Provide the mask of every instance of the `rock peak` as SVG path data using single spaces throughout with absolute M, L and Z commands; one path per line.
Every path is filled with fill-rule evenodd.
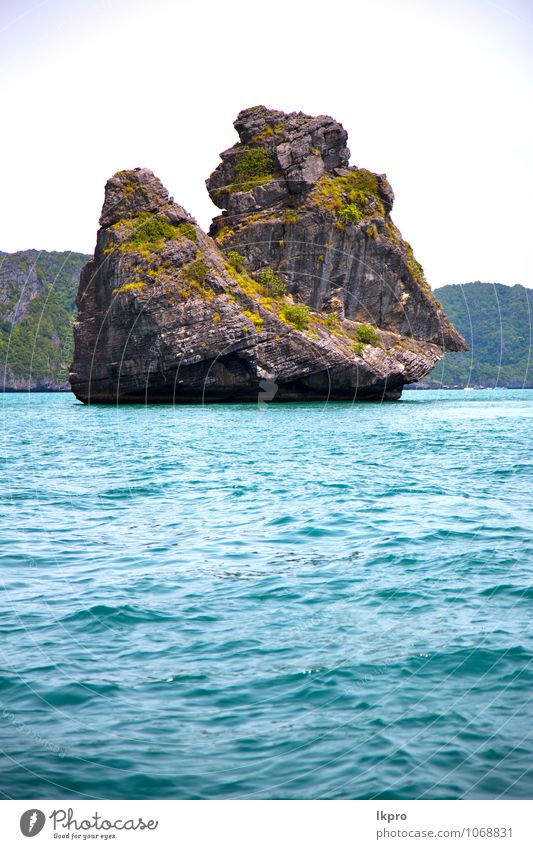
M 107 182 L 105 188 L 105 197 L 100 220 L 100 226 L 105 228 L 114 225 L 121 220 L 133 218 L 143 213 L 170 212 L 175 220 L 186 220 L 190 218 L 187 212 L 180 206 L 174 203 L 167 190 L 150 169 L 146 168 L 135 168 L 117 172 Z
M 240 212 L 263 208 L 286 199 L 288 195 L 305 196 L 321 177 L 347 165 L 350 155 L 347 145 L 347 132 L 339 122 L 329 116 L 322 115 L 315 117 L 299 112 L 286 113 L 259 105 L 242 110 L 234 123 L 240 142 L 221 154 L 222 162 L 207 181 L 207 187 L 213 203 L 231 212 Z
M 325 155 L 333 145 L 339 150 L 339 165 L 347 165 L 350 155 L 346 146 L 347 133 L 341 124 L 328 115 L 311 116 L 301 112 L 287 113 L 260 105 L 241 110 L 233 124 L 243 144 L 262 142 L 277 145 L 284 142 L 295 143 L 307 135 L 311 136 L 310 145 Z
M 300 112 L 286 113 L 259 105 L 241 111 L 234 124 L 240 142 L 221 154 L 222 161 L 206 182 L 212 201 L 224 211 L 211 225 L 210 233 L 225 247 L 242 255 L 253 274 L 270 267 L 282 279 L 292 297 L 320 311 L 336 308 L 345 319 L 362 321 L 455 350 L 464 348 L 464 342 L 443 314 L 410 247 L 390 218 L 395 195 L 385 175 L 348 165 L 347 132 L 340 123 L 328 115 L 310 116 Z

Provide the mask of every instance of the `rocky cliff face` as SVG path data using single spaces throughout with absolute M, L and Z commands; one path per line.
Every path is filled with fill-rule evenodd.
M 326 116 L 312 117 L 299 113 L 284 114 L 261 106 L 242 111 L 234 124 L 241 141 L 221 156 L 222 162 L 206 182 L 212 201 L 226 211 L 214 221 L 210 232 L 226 250 L 235 249 L 244 255 L 251 273 L 270 267 L 282 278 L 290 295 L 318 311 L 336 310 L 340 317 L 369 324 L 453 350 L 464 350 L 464 342 L 447 319 L 428 286 L 422 268 L 390 218 L 394 195 L 385 175 L 375 174 L 362 168 L 348 167 L 347 133 L 340 124 Z
M 389 219 L 394 195 L 385 177 L 347 166 L 346 131 L 331 118 L 279 113 L 259 107 L 241 112 L 235 124 L 241 142 L 222 155 L 222 162 L 206 183 L 211 196 L 225 211 L 213 224 L 210 239 L 148 169 L 119 172 L 107 184 L 94 258 L 83 270 L 78 294 L 74 360 L 70 378 L 72 389 L 80 400 L 109 402 L 158 401 L 258 401 L 264 389 L 271 400 L 397 399 L 404 384 L 420 379 L 447 350 L 464 349 L 464 343 L 437 305 L 410 248 Z

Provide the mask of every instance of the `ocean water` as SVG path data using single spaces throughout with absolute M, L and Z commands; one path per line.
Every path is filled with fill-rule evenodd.
M 86 408 L 68 394 L 5 395 L 1 402 L 3 507 L 0 523 L 0 792 L 4 798 L 525 798 L 533 793 L 532 537 L 531 528 L 533 390 L 478 392 L 406 392 L 398 403 Z

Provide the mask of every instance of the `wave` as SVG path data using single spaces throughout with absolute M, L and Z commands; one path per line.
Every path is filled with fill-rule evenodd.
M 151 623 L 155 625 L 159 622 L 174 621 L 176 616 L 163 611 L 147 608 L 138 607 L 130 604 L 116 605 L 96 604 L 73 612 L 60 618 L 57 622 L 62 625 L 79 624 L 83 625 L 90 624 L 99 624 L 108 627 L 116 625 Z
M 491 586 L 479 591 L 479 595 L 485 597 L 512 596 L 520 600 L 524 600 L 528 601 L 533 600 L 533 585 L 522 586 L 511 584 L 501 584 Z

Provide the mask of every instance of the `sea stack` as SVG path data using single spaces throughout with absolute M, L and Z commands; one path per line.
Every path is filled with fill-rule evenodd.
M 75 352 L 69 380 L 74 394 L 83 402 L 258 402 L 266 385 L 271 401 L 379 400 L 399 398 L 404 385 L 421 379 L 447 351 L 466 350 L 466 345 L 434 298 L 409 244 L 402 237 L 390 218 L 394 195 L 386 177 L 348 164 L 347 132 L 331 117 L 273 111 L 261 106 L 242 111 L 234 124 L 241 141 L 220 156 L 222 161 L 206 182 L 211 199 L 223 210 L 207 236 L 183 207 L 173 201 L 157 177 L 147 168 L 119 172 L 107 182 L 94 257 L 82 270 L 77 301 L 78 316 L 74 329 Z

